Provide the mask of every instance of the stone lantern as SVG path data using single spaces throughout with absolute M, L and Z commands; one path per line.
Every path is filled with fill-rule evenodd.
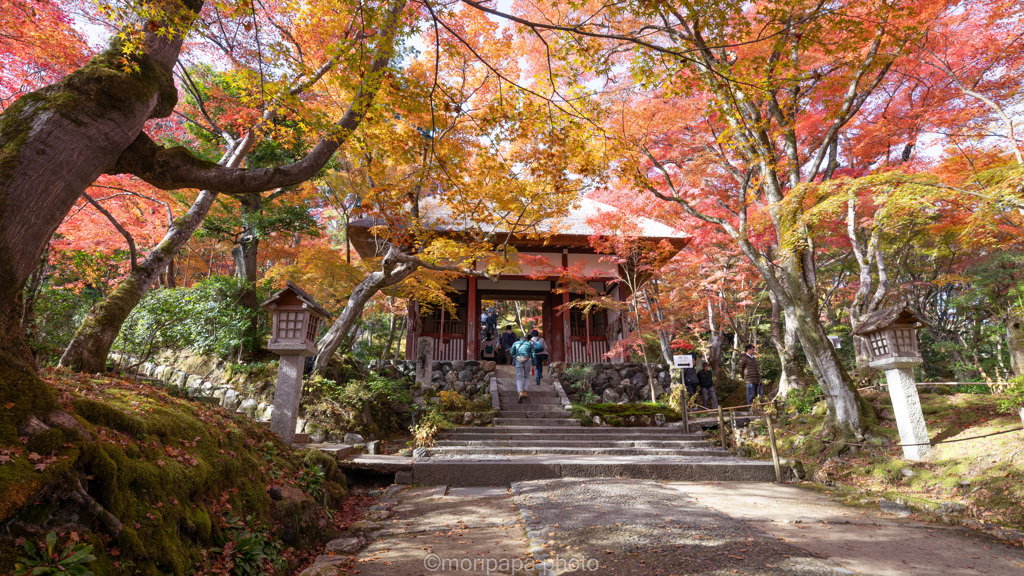
M 928 434 L 913 374 L 913 367 L 924 362 L 918 347 L 917 331 L 927 325 L 910 309 L 898 306 L 877 311 L 866 317 L 853 333 L 867 339 L 870 356 L 869 366 L 884 371 L 886 377 L 905 457 L 910 460 L 919 461 L 930 449 Z
M 270 351 L 281 354 L 271 417 L 271 429 L 285 442 L 290 444 L 294 441 L 296 421 L 301 397 L 303 370 L 306 358 L 317 354 L 317 337 L 320 324 L 329 320 L 330 316 L 314 299 L 289 280 L 284 288 L 273 295 L 260 306 L 271 313 L 273 318 L 271 336 L 268 347 Z

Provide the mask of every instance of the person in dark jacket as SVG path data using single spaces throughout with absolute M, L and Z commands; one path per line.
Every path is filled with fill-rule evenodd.
M 691 398 L 698 393 L 699 387 L 698 375 L 696 370 L 692 367 L 686 367 L 682 369 L 682 379 L 687 391 L 687 398 Z
M 702 398 L 702 402 L 705 408 L 714 409 L 718 408 L 717 394 L 714 387 L 713 376 L 709 362 L 703 362 L 702 370 L 697 373 L 698 382 Z
M 737 365 L 737 369 L 746 384 L 747 396 L 747 404 L 752 405 L 755 398 L 759 396 L 763 395 L 763 389 L 761 376 L 757 359 L 755 358 L 756 350 L 755 346 L 748 344 Z
M 501 347 L 504 352 L 506 363 L 513 366 L 513 361 L 511 353 L 511 347 L 515 344 L 518 339 L 513 331 L 511 325 L 506 325 L 505 330 L 501 335 L 500 340 Z

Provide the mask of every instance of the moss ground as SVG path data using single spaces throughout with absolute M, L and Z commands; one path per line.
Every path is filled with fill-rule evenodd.
M 926 516 L 961 522 L 971 527 L 1024 529 L 1024 432 L 1018 431 L 989 437 L 935 445 L 922 462 L 906 461 L 902 456 L 895 420 L 891 420 L 891 403 L 886 392 L 869 391 L 863 395 L 882 416 L 869 433 L 868 446 L 841 455 L 841 462 L 824 465 L 833 450 L 816 438 L 822 418 L 810 414 L 782 416 L 777 433 L 781 456 L 801 459 L 810 474 L 818 470 L 818 477 L 833 484 L 832 490 L 855 502 L 873 502 L 880 498 L 901 501 Z M 932 442 L 957 440 L 1022 427 L 1018 415 L 999 412 L 992 395 L 923 393 L 919 395 Z M 763 426 L 755 425 L 756 436 L 749 446 L 762 458 L 770 454 Z
M 223 410 L 168 395 L 165 391 L 128 380 L 48 371 L 43 378 L 52 384 L 60 405 L 77 420 L 86 434 L 55 427 L 30 439 L 0 442 L 0 518 L 11 530 L 0 538 L 0 573 L 8 573 L 19 555 L 17 538 L 37 539 L 51 529 L 66 535 L 74 530 L 95 545 L 96 561 L 89 567 L 97 574 L 174 574 L 213 573 L 231 564 L 242 565 L 237 546 L 226 545 L 240 538 L 281 545 L 268 554 L 277 564 L 265 563 L 260 573 L 282 573 L 301 564 L 311 554 L 315 554 L 324 540 L 342 531 L 355 514 L 345 512 L 360 502 L 347 498 L 344 477 L 330 458 L 295 450 L 281 443 L 267 428 Z M 77 482 L 124 527 L 117 533 L 76 505 L 74 493 Z M 272 487 L 295 487 L 300 497 L 274 501 L 267 492 Z M 312 466 L 321 469 L 320 480 L 309 481 Z

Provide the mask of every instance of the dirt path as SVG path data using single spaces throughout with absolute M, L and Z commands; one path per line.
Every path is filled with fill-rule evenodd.
M 1024 551 L 962 529 L 927 524 L 838 504 L 825 495 L 797 486 L 760 483 L 697 483 L 612 479 L 557 479 L 514 483 L 512 487 L 470 488 L 412 487 L 391 493 L 398 502 L 391 517 L 381 522 L 372 542 L 360 552 L 350 573 L 362 576 L 489 575 L 684 575 L 723 575 L 806 576 L 856 574 L 880 576 L 955 576 L 977 574 L 1016 576 L 1024 574 Z
M 791 485 L 712 483 L 670 483 L 705 506 L 720 511 L 805 550 L 820 555 L 860 574 L 879 576 L 919 576 L 983 574 L 1013 576 L 1024 574 L 1024 550 L 999 542 L 984 535 L 958 528 L 922 523 L 877 512 L 842 505 L 815 491 Z

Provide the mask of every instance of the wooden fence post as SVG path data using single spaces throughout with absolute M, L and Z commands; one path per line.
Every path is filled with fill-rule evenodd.
M 773 422 L 773 415 L 769 413 L 766 416 L 773 462 L 777 480 L 778 483 L 782 483 L 783 481 L 776 440 L 775 430 Z
M 725 430 L 725 422 L 722 409 L 720 404 L 717 409 L 719 425 L 720 437 L 722 444 L 723 449 L 727 449 Z

